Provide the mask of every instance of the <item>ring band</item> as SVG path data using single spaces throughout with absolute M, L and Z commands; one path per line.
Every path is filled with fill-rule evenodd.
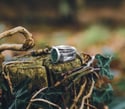
M 58 46 L 53 46 L 51 50 L 51 59 L 53 63 L 64 62 L 70 61 L 75 59 L 76 57 L 76 49 L 74 47 L 65 45 L 62 45 Z

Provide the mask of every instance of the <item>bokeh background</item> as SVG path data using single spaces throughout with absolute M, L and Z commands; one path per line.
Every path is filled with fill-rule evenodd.
M 91 55 L 96 55 L 94 54 L 101 53 L 107 55 L 111 55 L 113 58 L 111 65 L 111 71 L 114 75 L 114 79 L 113 79 L 112 83 L 114 90 L 114 97 L 113 101 L 109 106 L 110 109 L 125 109 L 125 0 L 0 0 L 0 32 L 10 29 L 17 26 L 23 26 L 29 30 L 33 35 L 36 45 L 34 49 L 42 48 L 49 44 L 50 46 L 55 45 L 66 44 L 74 46 L 81 52 L 85 52 Z M 13 43 L 15 42 L 20 44 L 23 39 L 24 38 L 16 36 L 14 37 L 5 39 L 0 41 L 0 43 L 6 43 L 4 42 Z M 13 53 L 9 51 L 5 52 L 4 53 L 7 59 L 14 55 L 18 55 L 18 53 Z

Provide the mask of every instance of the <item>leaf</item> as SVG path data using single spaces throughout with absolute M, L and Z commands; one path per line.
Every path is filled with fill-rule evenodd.
M 102 103 L 107 104 L 108 104 L 112 101 L 113 95 L 113 89 L 111 85 L 112 84 L 108 84 L 105 88 L 103 86 L 103 89 L 99 89 L 95 88 L 94 91 L 92 95 L 93 103 L 96 104 Z
M 96 88 L 95 86 L 92 96 L 93 103 L 95 106 L 95 104 L 97 105 L 101 103 L 108 104 L 112 101 L 113 95 L 113 89 L 111 85 L 111 84 L 108 83 L 106 86 L 106 84 L 101 87 L 102 88 Z M 107 77 L 108 79 L 112 79 L 113 77 L 112 73 L 111 75 L 110 67 L 111 57 L 105 57 L 99 54 L 98 53 L 95 57 L 97 60 L 97 67 L 101 68 L 100 69 L 100 72 L 99 72 L 101 76 Z
M 9 109 L 25 109 L 26 106 L 28 102 L 31 97 L 31 93 L 30 92 L 28 89 L 28 88 L 30 81 L 29 79 L 27 79 L 23 80 L 20 84 L 17 85 L 19 86 L 15 87 L 14 92 L 13 94 L 14 98 L 12 101 L 11 106 L 10 104 Z
M 110 57 L 105 57 L 99 54 L 98 53 L 95 57 L 97 60 L 98 61 L 97 65 L 100 69 L 100 74 L 103 76 L 105 76 L 109 79 L 113 79 L 113 76 L 110 70 L 110 65 L 112 58 Z

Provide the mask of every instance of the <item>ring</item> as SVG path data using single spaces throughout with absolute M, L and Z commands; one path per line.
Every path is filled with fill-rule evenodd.
M 70 61 L 75 59 L 76 57 L 77 52 L 75 48 L 71 46 L 65 45 L 61 45 L 59 46 L 53 46 L 51 50 L 51 59 L 53 63 L 64 62 Z

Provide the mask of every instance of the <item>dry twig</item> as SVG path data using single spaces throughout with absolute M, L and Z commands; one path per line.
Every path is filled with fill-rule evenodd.
M 74 109 L 79 99 L 83 93 L 85 87 L 87 82 L 85 78 L 84 84 L 81 86 L 81 87 L 79 92 L 77 96 L 74 100 L 73 104 L 71 105 L 70 109 Z
M 32 104 L 34 102 L 40 101 L 48 104 L 56 107 L 59 109 L 60 109 L 62 108 L 58 105 L 54 103 L 53 103 L 50 101 L 43 99 L 39 98 L 37 99 L 33 99 L 31 100 Z M 28 109 L 30 108 L 25 108 Z
M 86 103 L 83 104 L 90 107 L 90 109 L 98 109 L 96 107 L 90 104 Z
M 34 94 L 30 100 L 30 101 L 26 109 L 29 109 L 32 103 L 31 101 L 39 94 L 48 87 L 44 87 L 46 88 L 43 88 L 39 90 Z
M 20 51 L 29 49 L 33 47 L 34 45 L 34 41 L 32 37 L 32 35 L 28 30 L 23 27 L 19 26 L 19 27 L 14 28 L 10 30 L 4 32 L 0 34 L 0 39 L 3 39 L 4 37 L 8 37 L 12 36 L 17 33 L 19 33 L 23 34 L 26 40 L 25 40 L 24 44 L 4 44 L 0 45 L 0 52 L 4 51 L 5 50 L 13 50 Z
M 53 103 L 50 101 L 40 98 L 33 99 L 44 90 L 48 87 L 44 87 L 46 88 L 43 88 L 39 90 L 34 94 L 30 100 L 30 101 L 27 107 L 26 108 L 26 109 L 30 109 L 31 104 L 34 102 L 35 102 L 39 101 L 44 102 L 53 106 L 58 107 L 56 108 L 60 109 L 62 108 L 58 105 L 54 103 Z
M 82 98 L 82 103 L 80 107 L 80 109 L 84 109 L 84 106 L 85 102 L 84 104 L 85 100 L 85 99 L 89 98 L 91 96 L 94 86 L 95 82 L 92 77 L 92 83 L 88 94 Z
M 3 75 L 5 79 L 6 79 L 9 85 L 9 87 L 12 95 L 13 92 L 13 89 L 12 84 L 9 73 L 5 74 L 4 72 Z

